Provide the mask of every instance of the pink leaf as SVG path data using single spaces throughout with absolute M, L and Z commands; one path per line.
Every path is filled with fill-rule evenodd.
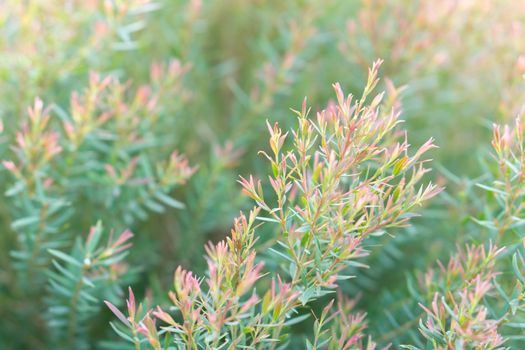
M 118 308 L 108 301 L 104 301 L 104 302 L 108 307 L 122 323 L 129 327 L 131 326 L 129 322 L 125 316 Z

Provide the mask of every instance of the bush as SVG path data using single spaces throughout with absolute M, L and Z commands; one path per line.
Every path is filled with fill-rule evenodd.
M 520 349 L 525 335 L 524 311 L 525 255 L 523 187 L 525 182 L 525 123 L 519 118 L 524 109 L 525 45 L 523 41 L 525 8 L 514 1 L 417 2 L 388 0 L 267 2 L 263 1 L 77 1 L 59 2 L 6 0 L 0 4 L 0 133 L 1 187 L 5 196 L 0 207 L 0 348 L 101 349 L 355 349 L 401 348 L 412 349 Z

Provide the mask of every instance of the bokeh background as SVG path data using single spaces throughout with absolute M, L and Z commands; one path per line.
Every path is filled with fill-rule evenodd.
M 80 195 L 70 202 L 73 211 L 67 225 L 84 238 L 92 224 L 101 218 L 107 227 L 129 227 L 135 234 L 133 247 L 127 261 L 133 272 L 126 281 L 140 294 L 161 302 L 178 264 L 204 274 L 203 244 L 224 238 L 239 210 L 250 208 L 251 202 L 241 194 L 238 175 L 266 174 L 266 165 L 256 151 L 267 148 L 266 120 L 279 122 L 285 130 L 296 121 L 290 108 L 299 109 L 305 95 L 313 110 L 323 109 L 334 96 L 331 84 L 339 81 L 346 92 L 359 94 L 365 82 L 367 69 L 375 59 L 383 59 L 381 89 L 405 85 L 401 98 L 403 117 L 412 144 L 419 146 L 432 136 L 440 148 L 432 151 L 434 170 L 430 176 L 448 189 L 426 209 L 411 227 L 370 243 L 375 248 L 366 261 L 370 268 L 353 272 L 359 276 L 342 286 L 349 296 L 361 295 L 359 306 L 369 312 L 370 331 L 379 343 L 417 341 L 417 320 L 407 288 L 407 274 L 449 254 L 456 244 L 469 241 L 473 231 L 479 230 L 470 219 L 482 210 L 475 203 L 480 195 L 473 184 L 484 176 L 483 160 L 490 144 L 491 125 L 495 122 L 510 122 L 521 111 L 525 97 L 525 2 L 510 0 L 351 0 L 299 0 L 295 1 L 247 0 L 186 1 L 164 0 L 97 1 L 0 0 L 0 115 L 3 130 L 0 136 L 0 159 L 11 159 L 17 131 L 28 117 L 27 109 L 37 96 L 56 110 L 71 113 L 70 97 L 73 91 L 83 91 L 89 84 L 90 72 L 115 76 L 122 82 L 138 85 L 150 82 L 153 67 L 178 61 L 160 102 L 159 125 L 151 128 L 156 145 L 150 151 L 154 156 L 176 149 L 187 157 L 191 165 L 199 167 L 186 184 L 173 190 L 171 194 L 186 206 L 182 209 L 168 209 L 159 214 L 151 211 L 138 220 L 113 223 L 112 206 L 102 210 L 88 195 Z M 17 216 L 10 198 L 0 200 L 0 349 L 46 348 L 46 283 L 38 284 L 27 294 L 19 282 L 11 252 L 18 249 L 19 235 L 12 225 Z M 90 348 L 119 348 L 115 335 L 107 325 L 112 316 L 103 308 L 86 326 Z M 0 171 L 0 190 L 3 194 L 15 184 L 8 170 Z M 294 331 L 298 349 L 309 327 L 298 325 Z M 78 191 L 93 191 L 89 184 L 80 184 Z

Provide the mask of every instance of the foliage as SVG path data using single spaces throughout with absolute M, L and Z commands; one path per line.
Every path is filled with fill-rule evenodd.
M 525 334 L 525 267 L 524 237 L 525 125 L 522 118 L 525 104 L 525 6 L 519 1 L 396 0 L 322 1 L 93 0 L 83 1 L 4 0 L 0 4 L 0 187 L 5 199 L 0 204 L 0 348 L 11 349 L 381 349 L 521 349 Z

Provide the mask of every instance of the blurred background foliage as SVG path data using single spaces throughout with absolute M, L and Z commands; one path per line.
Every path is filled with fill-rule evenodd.
M 388 0 L 324 1 L 220 0 L 216 1 L 140 0 L 62 0 L 5 0 L 0 3 L 0 115 L 3 131 L 0 135 L 0 159 L 13 159 L 16 133 L 29 117 L 27 109 L 38 96 L 50 110 L 50 128 L 58 129 L 74 110 L 73 91 L 90 96 L 91 71 L 109 77 L 126 89 L 119 98 L 131 101 L 143 85 L 158 93 L 155 112 L 140 109 L 144 101 L 138 100 L 136 116 L 155 115 L 147 124 L 129 124 L 142 131 L 149 144 L 132 150 L 133 139 L 117 157 L 127 167 L 135 155 L 154 165 L 175 150 L 185 155 L 195 172 L 183 186 L 160 186 L 158 191 L 172 195 L 161 208 L 152 204 L 146 209 L 134 204 L 137 194 L 114 198 L 115 189 L 106 182 L 108 155 L 96 147 L 84 153 L 80 172 L 92 174 L 90 180 L 63 183 L 52 195 L 64 199 L 56 210 L 68 216 L 57 223 L 56 249 L 71 250 L 76 237 L 86 237 L 90 226 L 102 219 L 106 229 L 131 229 L 135 234 L 128 265 L 137 267 L 121 283 L 151 296 L 157 302 L 162 299 L 176 266 L 180 264 L 202 274 L 204 268 L 203 249 L 205 242 L 219 240 L 229 232 L 234 217 L 249 206 L 236 181 L 239 175 L 264 174 L 266 164 L 256 152 L 266 147 L 265 120 L 278 121 L 285 130 L 295 121 L 290 108 L 298 109 L 305 95 L 315 111 L 323 108 L 332 96 L 331 84 L 338 80 L 347 92 L 358 93 L 364 84 L 368 65 L 377 58 L 383 58 L 381 89 L 405 85 L 401 98 L 404 119 L 412 142 L 418 146 L 431 136 L 441 148 L 432 152 L 437 166 L 431 176 L 448 189 L 408 228 L 391 236 L 378 237 L 369 247 L 374 252 L 364 261 L 370 268 L 353 271 L 358 277 L 343 284 L 343 288 L 351 297 L 361 293 L 360 307 L 369 312 L 370 331 L 381 344 L 418 338 L 411 296 L 408 292 L 406 275 L 450 254 L 456 244 L 481 240 L 484 231 L 470 219 L 485 215 L 484 192 L 475 186 L 489 171 L 484 167 L 492 122 L 509 122 L 522 110 L 525 94 L 525 3 L 519 1 L 461 0 Z M 54 292 L 45 285 L 46 270 L 38 270 L 41 281 L 27 293 L 11 253 L 20 249 L 20 220 L 29 217 L 38 198 L 29 197 L 31 208 L 6 197 L 0 204 L 0 349 L 45 348 L 47 295 Z M 84 326 L 89 335 L 86 347 L 108 346 L 114 337 L 105 325 L 110 318 L 108 311 L 97 311 Z M 0 174 L 2 193 L 14 188 L 18 181 L 5 169 Z M 298 344 L 306 329 L 298 325 L 295 329 Z M 58 174 L 59 183 L 68 174 Z

